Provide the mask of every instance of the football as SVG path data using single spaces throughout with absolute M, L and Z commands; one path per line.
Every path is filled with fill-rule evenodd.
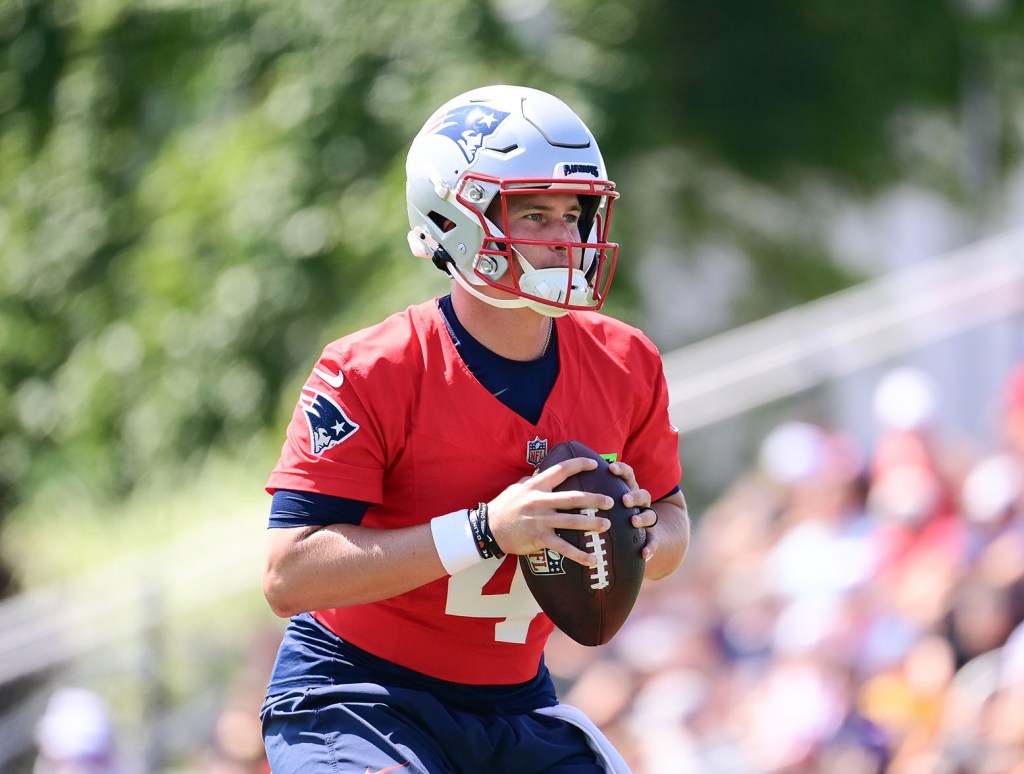
M 560 536 L 575 546 L 597 556 L 598 562 L 593 566 L 584 566 L 550 549 L 545 549 L 519 557 L 519 562 L 527 584 L 538 604 L 556 626 L 575 641 L 586 646 L 606 644 L 622 626 L 632 609 L 640 590 L 645 563 L 640 553 L 646 541 L 646 530 L 632 526 L 631 519 L 639 510 L 622 505 L 622 498 L 629 490 L 625 482 L 610 471 L 608 461 L 579 441 L 568 441 L 555 445 L 537 468 L 543 470 L 574 457 L 590 457 L 598 462 L 597 468 L 571 476 L 554 489 L 558 491 L 583 491 L 605 494 L 613 498 L 616 504 L 609 510 L 598 512 L 610 520 L 612 526 L 603 533 L 566 529 L 556 530 Z

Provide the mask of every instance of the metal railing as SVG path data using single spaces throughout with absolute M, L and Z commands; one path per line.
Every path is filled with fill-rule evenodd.
M 951 336 L 1024 311 L 1024 232 L 1012 232 L 968 246 L 949 254 L 693 344 L 663 356 L 673 415 L 687 418 L 681 432 L 696 430 L 853 372 L 877 364 Z

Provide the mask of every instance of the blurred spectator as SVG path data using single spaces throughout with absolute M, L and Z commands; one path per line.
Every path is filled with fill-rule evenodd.
M 120 771 L 116 758 L 114 733 L 107 706 L 96 693 L 82 688 L 64 686 L 53 694 L 37 727 L 38 756 L 32 774 L 113 774 Z
M 760 457 L 761 466 L 777 486 L 783 487 L 783 498 L 778 519 L 775 545 L 766 554 L 766 581 L 770 589 L 789 601 L 810 597 L 834 597 L 862 583 L 872 571 L 869 548 L 864 542 L 864 512 L 858 489 L 859 457 L 848 439 L 808 423 L 791 422 L 782 424 L 769 433 L 762 445 Z
M 1009 452 L 1017 457 L 1024 465 L 1024 363 L 1020 363 L 1009 375 L 1001 399 L 1001 409 L 998 426 L 1002 431 L 1002 436 Z
M 926 435 L 933 430 L 939 407 L 938 387 L 932 377 L 922 370 L 907 366 L 892 369 L 886 373 L 876 386 L 872 400 L 874 418 L 880 429 L 886 432 L 902 432 Z
M 266 679 L 275 658 L 280 634 L 267 632 L 260 636 L 253 638 L 249 647 L 250 652 L 242 670 L 236 673 L 225 700 L 212 728 L 212 737 L 206 747 L 197 751 L 190 763 L 188 770 L 197 774 L 270 774 L 270 767 L 266 756 L 259 713 L 266 691 Z
M 977 555 L 985 547 L 1003 535 L 1022 532 L 1022 506 L 1024 495 L 1024 461 L 1005 453 L 991 455 L 978 462 L 969 472 L 961 491 L 960 506 L 970 534 L 972 555 Z

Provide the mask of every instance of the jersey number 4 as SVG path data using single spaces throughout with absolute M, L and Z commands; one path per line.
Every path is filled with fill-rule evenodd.
M 496 589 L 499 571 L 505 568 L 505 563 L 481 562 L 449 578 L 446 614 L 468 617 L 504 619 L 495 624 L 494 639 L 499 642 L 525 643 L 531 620 L 541 611 L 527 585 L 517 560 L 514 556 L 504 561 L 514 564 L 514 570 L 507 588 Z

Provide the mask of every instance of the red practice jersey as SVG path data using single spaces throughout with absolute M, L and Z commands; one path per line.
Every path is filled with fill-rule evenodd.
M 287 432 L 287 440 L 266 488 L 313 492 L 372 503 L 361 523 L 364 527 L 390 529 L 425 523 L 434 517 L 491 500 L 507 486 L 530 474 L 549 449 L 561 441 L 578 440 L 600 453 L 633 466 L 638 483 L 657 497 L 672 491 L 681 481 L 677 434 L 669 419 L 667 390 L 659 352 L 639 330 L 598 313 L 571 313 L 556 320 L 560 371 L 537 424 L 532 424 L 505 406 L 475 379 L 459 356 L 435 300 L 415 306 L 327 346 L 305 384 Z M 321 624 L 364 651 L 435 678 L 467 684 L 514 684 L 535 677 L 544 646 L 553 627 L 531 596 L 514 555 L 500 561 L 487 561 L 390 599 L 374 603 L 313 612 Z

